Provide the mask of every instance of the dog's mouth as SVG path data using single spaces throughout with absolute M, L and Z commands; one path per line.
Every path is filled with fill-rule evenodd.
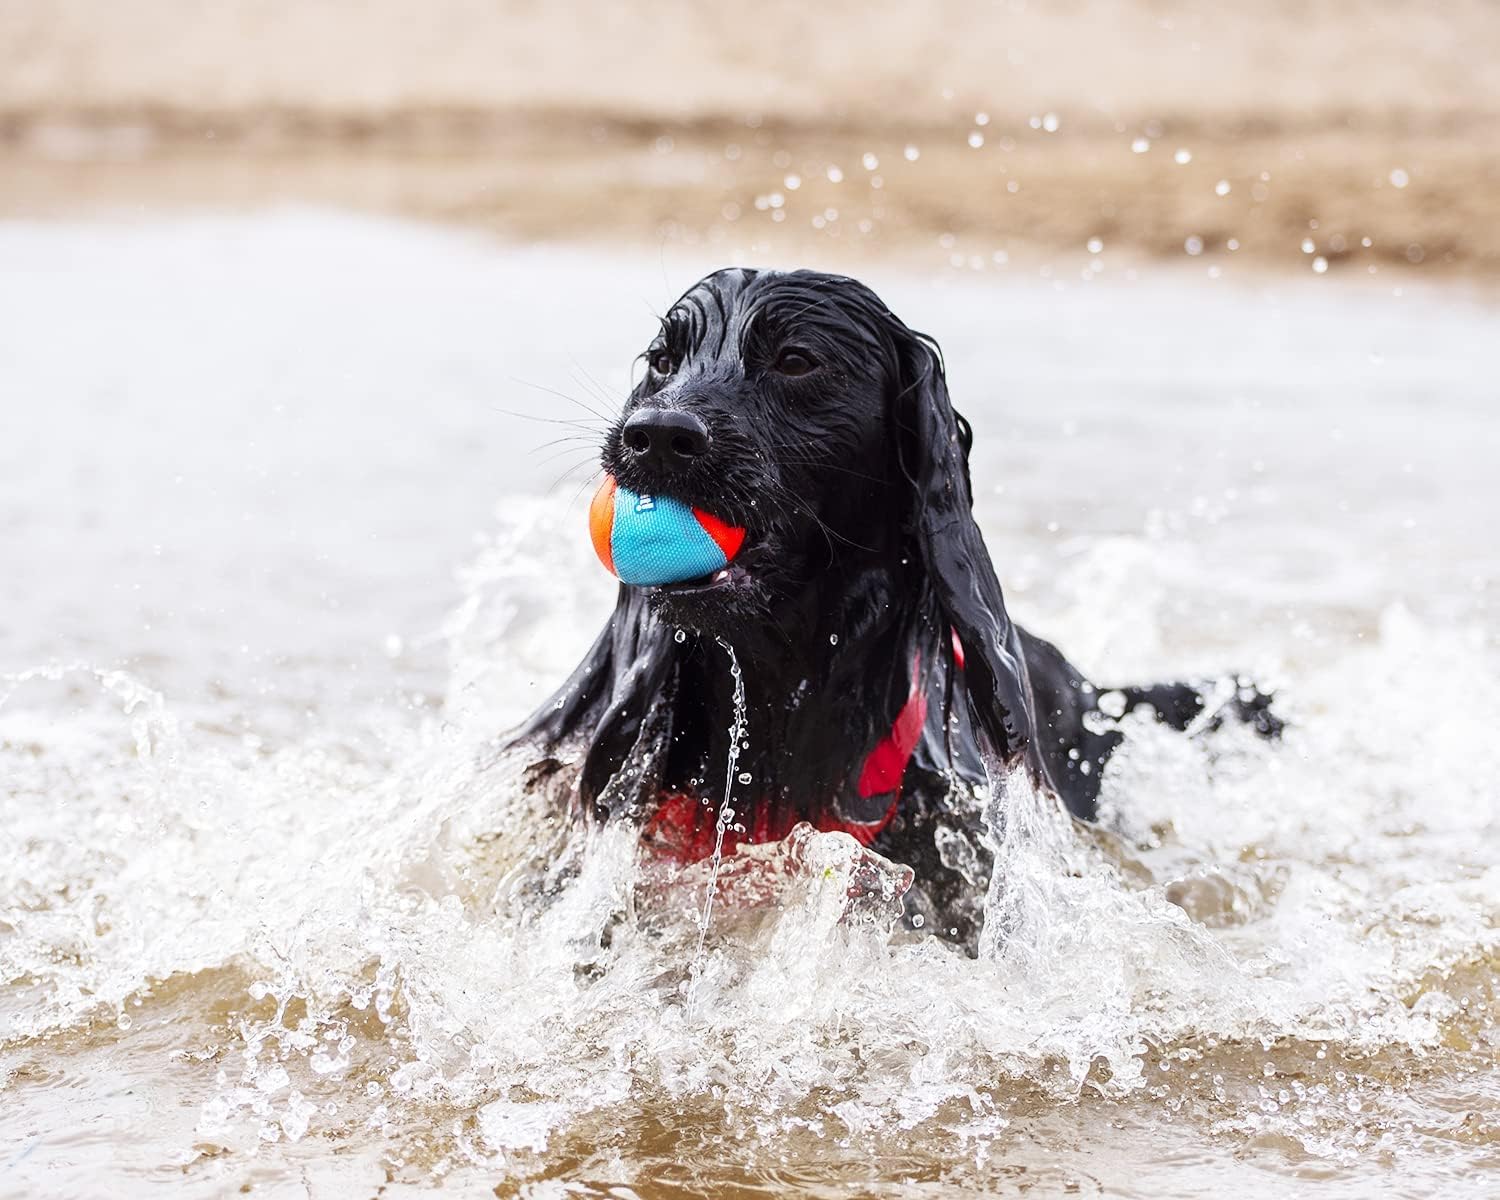
M 670 584 L 659 585 L 649 590 L 681 597 L 694 596 L 728 591 L 748 583 L 751 578 L 751 573 L 736 561 L 707 575 Z
M 747 588 L 756 573 L 756 562 L 763 550 L 763 543 L 753 532 L 747 531 L 739 549 L 721 568 L 673 583 L 659 583 L 648 590 L 672 597 L 711 597 Z

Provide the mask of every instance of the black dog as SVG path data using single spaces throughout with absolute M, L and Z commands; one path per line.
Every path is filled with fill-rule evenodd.
M 723 789 L 733 711 L 727 643 L 743 666 L 749 746 L 739 757 L 727 846 L 783 838 L 797 821 L 844 831 L 917 872 L 907 909 L 936 931 L 972 947 L 991 860 L 980 809 L 987 770 L 1025 770 L 1080 818 L 1093 818 L 1102 768 L 1123 735 L 1098 710 L 1100 692 L 1054 648 L 1013 624 L 971 507 L 969 424 L 951 407 L 938 346 L 904 326 L 869 289 L 852 279 L 811 272 L 776 273 L 729 269 L 705 278 L 672 307 L 645 356 L 647 371 L 602 445 L 602 466 L 630 491 L 672 496 L 749 530 L 744 548 L 727 569 L 685 584 L 644 589 L 622 585 L 613 616 L 573 676 L 522 728 L 512 742 L 543 754 L 530 776 L 566 786 L 586 820 L 632 820 L 652 848 L 686 861 L 709 854 Z M 1181 684 L 1119 689 L 1111 710 L 1149 704 L 1162 720 L 1181 730 L 1199 717 L 1206 700 L 1194 687 Z M 1281 728 L 1260 691 L 1241 684 L 1226 707 L 1270 736 Z

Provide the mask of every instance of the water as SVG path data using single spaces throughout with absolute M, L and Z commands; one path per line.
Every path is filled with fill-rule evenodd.
M 592 405 L 622 393 L 651 316 L 709 262 L 518 250 L 406 226 L 288 213 L 160 224 L 0 226 L 0 546 L 0 830 L 0 1195 L 357 1195 L 445 1188 L 464 1194 L 682 1194 L 715 1186 L 767 1193 L 939 1195 L 956 1188 L 1121 1195 L 1486 1194 L 1500 1157 L 1496 682 L 1492 310 L 1473 299 L 1312 277 L 1273 282 L 1165 275 L 1145 282 L 872 278 L 906 319 L 943 339 L 957 402 L 975 422 L 979 510 L 1015 614 L 1105 682 L 1237 667 L 1279 684 L 1290 729 L 1279 747 L 1237 733 L 1189 740 L 1143 724 L 1105 777 L 1106 826 L 1084 831 L 1013 783 L 980 962 L 892 924 L 901 874 L 839 835 L 806 835 L 723 860 L 691 1010 L 684 997 L 709 871 L 646 866 L 617 830 L 583 842 L 494 755 L 494 737 L 560 680 L 596 632 L 613 592 L 584 537 L 584 479 L 532 447 L 572 428 L 530 424 L 504 410 L 591 420 L 550 386 Z
M 716 816 L 714 845 L 708 860 L 708 876 L 702 913 L 699 922 L 699 938 L 690 969 L 690 981 L 687 997 L 690 1012 L 696 998 L 696 985 L 702 974 L 703 958 L 707 938 L 711 925 L 714 904 L 723 857 L 724 836 L 735 819 L 733 800 L 735 782 L 746 784 L 752 782 L 747 773 L 738 773 L 737 768 L 740 752 L 748 748 L 746 706 L 743 675 L 732 645 L 720 638 L 716 640 L 725 653 L 733 684 L 731 697 L 733 713 L 729 733 L 729 742 L 722 799 Z

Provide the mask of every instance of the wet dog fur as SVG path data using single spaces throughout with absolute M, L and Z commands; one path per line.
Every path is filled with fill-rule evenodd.
M 1103 768 L 1124 735 L 1097 715 L 1102 692 L 1113 690 L 1112 712 L 1145 706 L 1177 730 L 1237 716 L 1271 737 L 1281 728 L 1261 691 L 1239 680 L 1211 714 L 1204 689 L 1184 683 L 1100 689 L 1051 645 L 1011 621 L 992 560 L 972 512 L 969 425 L 951 404 L 938 343 L 910 329 L 863 283 L 830 274 L 727 269 L 704 278 L 673 305 L 644 355 L 645 372 L 602 442 L 602 467 L 633 492 L 669 495 L 749 530 L 744 548 L 726 572 L 666 588 L 620 587 L 614 611 L 576 671 L 510 740 L 532 756 L 534 774 L 560 777 L 581 821 L 634 821 L 650 841 L 663 797 L 690 796 L 712 816 L 722 796 L 733 712 L 727 644 L 743 667 L 749 740 L 737 767 L 750 781 L 735 784 L 736 831 L 781 836 L 793 821 L 869 831 L 872 849 L 917 871 L 907 910 L 941 935 L 973 949 L 992 853 L 982 807 L 987 777 L 1021 770 L 1083 821 L 1094 818 Z M 866 761 L 900 714 L 921 714 L 921 726 L 896 787 L 870 794 Z

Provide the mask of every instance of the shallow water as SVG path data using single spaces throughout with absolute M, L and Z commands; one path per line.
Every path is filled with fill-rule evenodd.
M 572 421 L 621 395 L 653 317 L 710 262 L 505 249 L 473 238 L 311 212 L 152 224 L 0 225 L 0 545 L 0 829 L 0 1195 L 226 1194 L 394 1195 L 440 1186 L 468 1194 L 942 1194 L 958 1188 L 1113 1195 L 1252 1195 L 1491 1194 L 1500 1159 L 1497 686 L 1493 310 L 1460 297 L 1307 279 L 871 278 L 899 313 L 943 340 L 956 401 L 974 422 L 980 515 L 1015 614 L 1105 683 L 1238 667 L 1278 684 L 1291 727 L 1278 747 L 1231 732 L 1193 740 L 1142 725 L 1106 775 L 1107 827 L 1076 830 L 1026 790 L 1010 788 L 985 958 L 972 962 L 901 924 L 877 885 L 851 906 L 847 883 L 882 877 L 835 834 L 726 859 L 691 1008 L 685 1001 L 706 875 L 647 871 L 615 832 L 582 845 L 518 788 L 492 742 L 576 662 L 611 602 L 582 523 L 588 441 L 537 449 L 561 432 L 513 411 Z

